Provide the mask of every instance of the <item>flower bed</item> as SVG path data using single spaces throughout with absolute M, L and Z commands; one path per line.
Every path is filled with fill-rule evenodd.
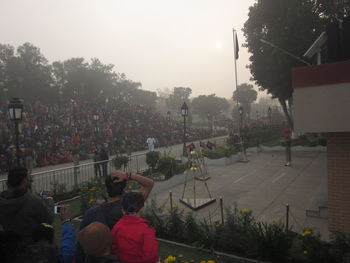
M 156 228 L 157 236 L 162 238 L 192 245 L 201 248 L 206 248 L 210 250 L 220 251 L 245 257 L 263 260 L 269 260 L 273 262 L 325 262 L 329 263 L 344 262 L 349 262 L 350 256 L 350 234 L 336 234 L 333 240 L 329 243 L 321 241 L 320 235 L 311 228 L 306 228 L 302 233 L 298 233 L 286 228 L 282 222 L 273 222 L 269 223 L 257 221 L 253 216 L 251 210 L 245 209 L 236 212 L 226 211 L 226 218 L 223 224 L 220 222 L 209 222 L 205 220 L 199 220 L 191 213 L 184 214 L 184 211 L 175 206 L 167 211 L 156 206 L 153 200 L 151 206 L 147 207 L 145 217 Z

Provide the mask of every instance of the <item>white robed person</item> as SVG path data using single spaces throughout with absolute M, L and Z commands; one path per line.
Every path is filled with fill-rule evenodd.
M 156 140 L 156 139 L 150 136 L 150 137 L 147 138 L 146 142 L 148 146 L 148 151 L 150 152 L 154 151 Z

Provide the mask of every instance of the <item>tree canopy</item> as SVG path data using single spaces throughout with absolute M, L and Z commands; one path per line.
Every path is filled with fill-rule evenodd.
M 37 47 L 29 43 L 25 43 L 15 50 L 12 46 L 0 44 L 0 89 L 0 93 L 9 97 L 18 97 L 22 98 L 26 101 L 31 102 L 38 100 L 49 102 L 58 102 L 57 98 L 66 99 L 83 99 L 88 101 L 97 100 L 103 101 L 107 98 L 111 98 L 127 100 L 134 103 L 143 104 L 150 106 L 155 106 L 157 96 L 155 92 L 146 91 L 141 89 L 142 85 L 141 83 L 128 80 L 124 73 L 116 73 L 112 64 L 103 64 L 99 59 L 93 58 L 89 63 L 83 58 L 71 58 L 62 62 L 57 60 L 50 65 L 47 60 Z
M 294 67 L 304 66 L 301 62 L 291 56 L 287 55 L 288 52 L 300 58 L 325 28 L 325 24 L 329 21 L 336 19 L 341 19 L 350 14 L 350 0 L 258 0 L 249 10 L 248 19 L 244 25 L 243 31 L 247 41 L 246 45 L 251 54 L 249 68 L 253 79 L 260 88 L 271 94 L 273 98 L 278 98 L 291 127 L 293 127 L 293 123 L 291 115 L 292 97 L 291 74 L 291 69 Z M 261 40 L 267 41 L 277 47 L 263 43 Z
M 233 97 L 232 97 L 234 101 L 238 101 L 238 103 L 242 106 L 245 118 L 250 118 L 251 109 L 251 105 L 257 98 L 257 92 L 251 84 L 243 83 L 242 85 L 241 83 L 233 93 Z
M 323 27 L 323 22 L 316 10 L 314 1 L 310 0 L 258 0 L 249 10 L 249 17 L 245 24 L 243 29 L 247 42 L 248 49 L 251 54 L 249 68 L 253 79 L 260 88 L 271 94 L 274 98 L 278 98 L 292 127 L 292 120 L 288 113 L 286 102 L 287 100 L 291 106 L 292 102 L 291 68 L 304 65 L 301 62 L 281 51 L 262 42 L 261 39 L 268 41 L 274 45 L 299 57 L 303 54 L 319 35 Z
M 215 94 L 212 94 L 207 96 L 205 95 L 201 95 L 193 99 L 191 104 L 192 110 L 193 108 L 193 113 L 198 114 L 203 120 L 207 118 L 208 115 L 218 117 L 220 114 L 228 109 L 229 105 L 226 99 L 215 96 Z
M 168 108 L 177 112 L 180 112 L 180 109 L 184 101 L 188 104 L 189 104 L 189 98 L 192 92 L 192 89 L 188 87 L 174 87 L 173 92 L 174 93 L 170 94 L 166 101 Z

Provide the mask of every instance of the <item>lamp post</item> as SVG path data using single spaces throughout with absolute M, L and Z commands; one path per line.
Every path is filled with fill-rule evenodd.
M 171 145 L 172 143 L 172 137 L 171 122 L 171 112 L 169 111 L 167 111 L 167 115 L 166 119 L 167 117 L 167 122 L 169 130 L 169 136 L 168 145 Z
M 246 151 L 244 146 L 243 133 L 243 110 L 242 106 L 239 107 L 240 123 L 239 134 L 240 140 L 242 151 L 243 154 L 242 159 L 241 161 L 245 162 L 247 161 L 246 158 Z
M 210 115 L 211 114 L 207 113 L 208 125 L 208 130 L 210 137 L 211 135 L 211 128 Z
M 243 109 L 241 105 L 239 108 L 240 123 L 239 130 L 239 134 L 241 138 L 242 135 L 243 120 Z
M 95 125 L 95 132 L 96 142 L 98 142 L 99 134 L 98 123 L 99 119 L 99 115 L 96 113 L 94 113 L 93 118 Z
M 270 127 L 272 123 L 272 110 L 270 106 L 269 105 L 268 111 L 269 125 Z
M 15 124 L 16 147 L 17 166 L 20 167 L 20 158 L 19 139 L 19 122 L 22 121 L 23 104 L 21 100 L 18 98 L 12 98 L 8 106 L 9 116 L 9 117 Z
M 183 117 L 183 122 L 184 120 L 183 126 L 184 130 L 183 131 L 183 156 L 187 156 L 186 143 L 186 118 L 188 115 L 188 107 L 186 103 L 184 102 L 181 108 L 181 114 Z

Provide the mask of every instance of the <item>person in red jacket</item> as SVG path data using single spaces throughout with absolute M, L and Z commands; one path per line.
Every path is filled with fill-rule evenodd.
M 129 263 L 154 263 L 159 262 L 158 247 L 158 243 L 155 238 L 155 232 L 152 227 L 148 226 L 147 221 L 140 217 L 143 211 L 144 203 L 144 199 L 141 193 L 137 192 L 130 192 L 123 197 L 122 206 L 124 215 L 114 226 L 112 230 L 113 243 L 112 244 L 112 253 L 116 255 L 122 262 Z

